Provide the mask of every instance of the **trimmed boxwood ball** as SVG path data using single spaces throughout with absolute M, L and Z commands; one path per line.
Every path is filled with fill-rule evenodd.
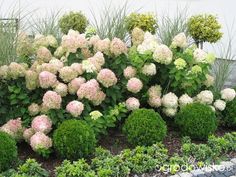
M 214 133 L 217 128 L 217 120 L 214 112 L 210 106 L 199 103 L 193 103 L 185 106 L 178 112 L 176 116 L 175 121 L 182 135 L 191 137 L 192 139 L 203 140 L 207 139 L 210 134 Z
M 67 120 L 62 123 L 55 131 L 53 135 L 53 141 L 54 147 L 56 151 L 59 155 L 60 157 L 72 160 L 76 160 L 80 158 L 85 158 L 92 154 L 94 152 L 96 144 L 96 140 L 95 135 L 93 131 L 89 125 L 85 122 L 81 120 L 80 120 L 70 119 L 72 120 Z
M 229 127 L 236 127 L 236 99 L 233 100 L 226 103 L 226 107 L 223 113 L 223 120 L 222 120 L 224 124 L 225 125 Z
M 161 141 L 165 138 L 167 131 L 167 127 L 165 122 L 157 112 L 156 112 L 152 109 L 138 109 L 134 111 L 133 111 L 126 120 L 124 125 L 123 127 L 123 131 L 124 133 L 127 137 L 128 142 L 133 145 L 147 145 L 145 146 L 151 145 L 157 142 Z
M 0 172 L 6 170 L 12 166 L 17 159 L 17 149 L 16 142 L 11 136 L 4 132 L 0 132 Z
M 61 17 L 59 21 L 59 26 L 61 30 L 64 34 L 67 34 L 70 29 L 72 29 L 76 31 L 79 31 L 80 33 L 84 33 L 86 28 L 87 27 L 89 22 L 88 21 L 85 15 L 81 12 L 71 12 L 68 14 L 66 14 Z

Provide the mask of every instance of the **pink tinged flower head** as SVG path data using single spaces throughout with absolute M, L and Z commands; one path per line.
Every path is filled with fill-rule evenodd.
M 26 142 L 29 142 L 31 137 L 35 134 L 35 132 L 33 128 L 29 128 L 25 129 L 25 131 L 23 133 L 23 137 Z
M 63 62 L 58 59 L 54 58 L 53 59 L 49 61 L 49 64 L 53 65 L 57 70 L 58 72 L 60 68 L 61 69 L 64 65 Z
M 44 94 L 43 99 L 43 106 L 44 106 L 49 109 L 60 109 L 62 100 L 61 96 L 57 93 L 53 91 L 48 91 Z
M 91 46 L 95 46 L 96 44 L 100 39 L 101 38 L 97 35 L 92 36 L 89 40 L 89 45 Z
M 135 68 L 131 66 L 129 66 L 125 68 L 123 72 L 123 74 L 126 79 L 131 79 L 129 78 L 135 77 L 136 73 L 137 73 Z
M 78 101 L 74 100 L 74 101 L 69 102 L 66 107 L 66 109 L 72 116 L 76 117 L 80 116 L 84 109 L 84 107 L 83 103 L 82 103 Z
M 148 94 L 149 98 L 152 97 L 158 97 L 156 96 L 161 97 L 162 93 L 161 94 L 162 90 L 162 89 L 160 85 L 153 85 L 155 86 L 151 86 L 148 90 Z
M 42 115 L 35 117 L 32 122 L 31 125 L 31 126 L 35 132 L 41 132 L 46 134 L 49 133 L 52 129 L 52 123 L 51 119 L 47 116 L 45 115 Z
M 167 65 L 171 63 L 172 61 L 173 54 L 172 52 L 167 46 L 162 44 L 162 45 L 157 46 L 157 47 L 154 52 L 153 54 L 153 58 L 156 62 Z
M 52 87 L 57 83 L 57 79 L 56 75 L 53 74 L 47 71 L 42 71 L 39 75 L 39 83 L 40 87 L 44 88 L 48 88 Z
M 127 87 L 128 91 L 129 91 L 133 93 L 137 93 L 143 88 L 143 84 L 141 80 L 137 78 L 132 78 L 128 80 Z
M 110 52 L 116 56 L 118 56 L 124 53 L 127 53 L 127 49 L 128 51 L 126 44 L 118 38 L 114 38 L 111 42 L 110 47 Z
M 98 51 L 93 57 L 96 58 L 97 63 L 102 66 L 103 65 L 105 64 L 105 59 L 103 53 Z
M 51 60 L 52 56 L 51 52 L 45 47 L 40 47 L 37 51 L 37 58 L 40 60 L 44 62 L 49 62 Z
M 23 134 L 24 128 L 22 125 L 22 123 L 21 118 L 16 118 L 18 119 L 12 119 L 10 120 L 0 128 L 0 131 L 6 132 L 7 133 L 15 139 L 17 140 L 21 140 L 23 138 Z
M 68 90 L 70 94 L 75 94 L 78 90 L 82 84 L 86 82 L 85 78 L 81 77 L 80 77 L 73 79 L 68 85 Z
M 43 71 L 47 71 L 53 74 L 57 74 L 58 70 L 58 69 L 55 65 L 48 63 L 44 63 L 38 67 L 37 66 L 37 70 L 40 72 Z
M 12 79 L 16 79 L 20 77 L 24 77 L 25 76 L 26 68 L 27 70 L 26 66 L 25 66 L 22 64 L 17 63 L 15 62 L 11 62 L 8 68 L 9 70 L 9 75 Z
M 128 110 L 134 110 L 139 108 L 140 107 L 140 103 L 138 99 L 133 97 L 131 97 L 127 99 L 125 103 Z
M 66 96 L 68 92 L 68 90 L 67 85 L 63 83 L 59 83 L 55 86 L 54 91 L 56 92 L 62 97 Z
M 107 56 L 110 52 L 110 45 L 111 41 L 107 38 L 106 39 L 100 40 L 97 41 L 94 47 L 95 49 L 95 51 L 99 51 L 105 53 Z
M 103 69 L 98 73 L 97 78 L 97 80 L 105 87 L 107 88 L 112 86 L 116 84 L 117 83 L 117 79 L 114 73 L 114 72 L 109 69 Z
M 82 84 L 78 90 L 77 93 L 78 98 L 81 99 L 85 98 L 91 101 L 94 105 L 98 105 L 104 100 L 106 96 L 101 90 L 99 86 L 99 84 L 96 79 L 92 79 L 88 81 L 87 82 Z
M 59 77 L 66 83 L 70 82 L 72 80 L 78 76 L 78 73 L 75 71 L 74 70 L 72 67 L 66 66 L 62 68 L 61 68 L 59 72 Z
M 149 97 L 148 102 L 148 104 L 152 107 L 156 108 L 160 107 L 162 102 L 160 96 L 151 96 L 153 97 Z
M 30 139 L 30 146 L 31 146 L 33 150 L 37 152 L 37 150 L 43 149 L 47 149 L 46 150 L 52 147 L 52 142 L 51 138 L 44 134 L 45 133 L 40 132 L 36 132 Z
M 32 117 L 33 116 L 37 115 L 40 111 L 40 106 L 38 104 L 34 103 L 32 103 L 28 108 L 29 113 Z
M 82 64 L 80 63 L 73 63 L 71 66 L 71 68 L 78 74 L 76 75 L 81 75 L 85 72 L 84 71 L 82 67 Z

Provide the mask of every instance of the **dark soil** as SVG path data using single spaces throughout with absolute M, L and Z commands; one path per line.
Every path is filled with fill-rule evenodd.
M 31 148 L 27 143 L 20 143 L 18 148 L 19 152 L 19 157 L 21 160 L 25 160 L 29 158 L 34 158 L 43 165 L 42 166 L 42 167 L 49 171 L 51 175 L 51 177 L 55 177 L 54 172 L 55 167 L 59 166 L 63 160 L 59 159 L 56 155 L 55 153 L 51 154 L 50 158 L 48 159 L 43 158 L 34 153 Z M 99 144 L 102 147 L 107 149 L 111 151 L 112 154 L 118 154 L 124 149 L 128 148 L 132 148 L 132 146 L 128 145 L 128 144 L 124 136 L 120 131 L 114 130 L 110 130 L 109 135 L 105 136 L 104 136 L 100 139 Z M 167 137 L 165 138 L 164 143 L 169 152 L 169 156 L 175 153 L 179 153 L 181 148 L 181 138 L 177 132 L 169 129 Z M 216 133 L 217 136 L 223 136 L 225 133 L 233 131 L 231 130 L 219 129 Z M 229 157 L 236 157 L 236 152 L 226 155 Z M 145 174 L 141 176 L 144 177 L 149 177 L 154 175 L 150 174 Z M 167 175 L 161 174 L 160 175 L 161 177 L 165 177 Z M 205 143 L 201 141 L 197 142 L 193 142 L 196 143 Z M 158 177 L 158 174 L 154 173 L 156 177 Z

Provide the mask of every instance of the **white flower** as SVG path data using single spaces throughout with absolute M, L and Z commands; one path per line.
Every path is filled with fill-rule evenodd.
M 94 73 L 92 72 L 96 71 L 96 67 L 88 60 L 83 60 L 82 63 L 82 69 L 88 73 Z
M 162 97 L 162 103 L 164 107 L 169 108 L 177 108 L 178 106 L 178 97 L 173 93 L 171 92 L 167 94 Z
M 208 74 L 206 76 L 206 80 L 204 81 L 204 85 L 207 87 L 209 87 L 213 85 L 214 83 L 214 77 Z
M 174 37 L 171 45 L 172 46 L 175 48 L 178 47 L 183 48 L 187 47 L 187 38 L 184 33 L 180 33 Z
M 177 112 L 177 109 L 175 108 L 164 108 L 163 111 L 166 116 L 171 117 L 175 116 Z
M 196 48 L 193 54 L 193 56 L 197 64 L 198 63 L 205 62 L 205 61 L 207 54 L 206 52 L 201 49 L 197 48 L 197 50 Z
M 218 110 L 223 111 L 224 110 L 226 106 L 226 102 L 222 100 L 219 99 L 214 102 L 214 107 Z
M 197 101 L 201 102 L 199 103 L 208 104 L 212 104 L 214 98 L 212 97 L 214 97 L 212 92 L 208 90 L 203 90 L 205 91 L 201 91 L 197 96 Z
M 145 75 L 150 76 L 152 76 L 156 74 L 156 65 L 153 63 L 149 63 L 151 64 L 145 64 L 142 69 L 142 73 Z
M 171 63 L 172 61 L 173 54 L 171 50 L 165 45 L 162 44 L 162 45 L 157 46 L 153 54 L 153 58 L 156 62 L 167 65 Z
M 149 32 L 146 32 L 144 35 L 144 42 L 143 40 L 142 44 L 138 45 L 137 50 L 140 54 L 144 54 L 147 51 L 154 52 L 154 51 L 158 45 L 158 43 L 156 37 Z
M 193 103 L 193 99 L 187 94 L 183 94 L 179 99 L 179 103 L 181 107 L 188 104 Z
M 236 94 L 235 90 L 230 88 L 227 88 L 221 91 L 221 98 L 225 100 L 226 101 L 231 101 L 235 98 Z

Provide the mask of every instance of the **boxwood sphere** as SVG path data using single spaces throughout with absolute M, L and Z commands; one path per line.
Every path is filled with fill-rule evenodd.
M 232 128 L 236 127 L 236 99 L 233 100 L 226 103 L 226 107 L 223 113 L 223 120 L 222 120 L 225 125 Z
M 128 142 L 133 145 L 151 145 L 155 143 L 163 140 L 166 135 L 167 131 L 167 127 L 165 122 L 163 120 L 159 114 L 152 109 L 138 109 L 134 111 L 133 111 L 126 120 L 124 125 L 123 127 L 123 131 L 124 133 L 127 137 Z
M 17 149 L 16 142 L 11 136 L 4 132 L 1 132 L 0 130 L 0 172 L 5 170 L 11 167 L 11 166 L 15 161 L 16 163 L 17 157 Z
M 88 21 L 84 14 L 81 13 L 83 12 L 71 12 L 68 14 L 66 14 L 61 17 L 59 21 L 59 25 L 61 30 L 64 34 L 67 34 L 70 29 L 72 29 L 76 31 L 79 31 L 80 33 L 84 33 L 86 28 L 87 27 L 89 22 Z
M 186 136 L 190 136 L 192 139 L 203 140 L 207 139 L 210 134 L 214 133 L 217 128 L 217 122 L 216 117 L 214 112 L 210 106 L 199 103 L 193 103 L 185 106 L 178 112 L 176 116 L 175 121 L 182 135 Z
M 53 135 L 53 139 L 54 147 L 56 151 L 60 156 L 60 157 L 72 160 L 76 160 L 80 158 L 85 158 L 89 156 L 90 154 L 94 152 L 96 144 L 96 140 L 95 135 L 93 131 L 89 125 L 85 122 L 81 120 L 70 119 L 72 120 L 67 120 L 62 123 L 55 131 Z

